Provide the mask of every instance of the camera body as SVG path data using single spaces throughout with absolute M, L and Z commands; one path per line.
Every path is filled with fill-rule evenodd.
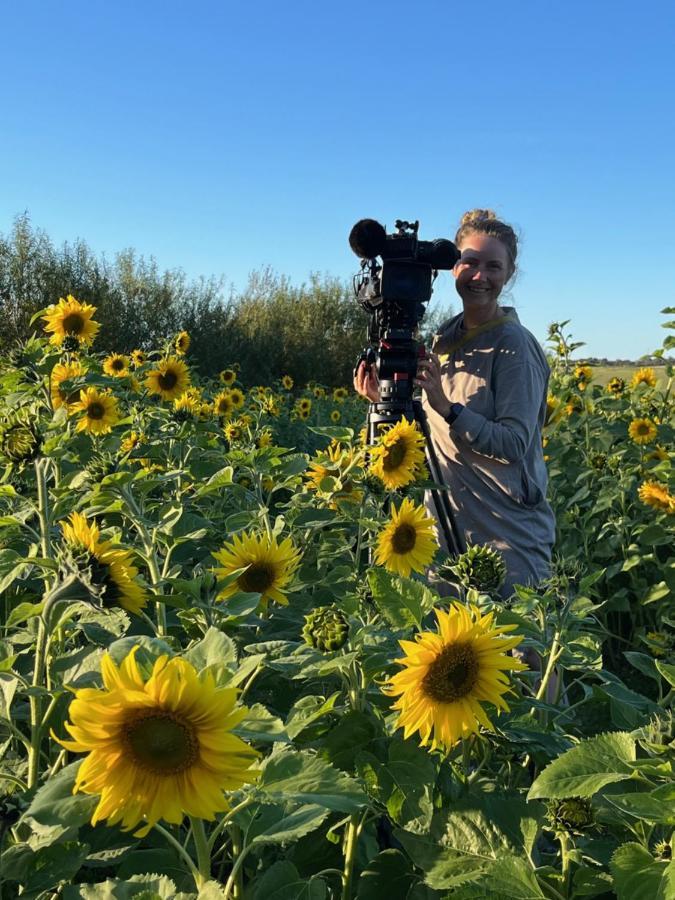
M 411 418 L 413 386 L 419 356 L 425 353 L 414 337 L 433 292 L 433 283 L 440 269 L 451 269 L 461 255 L 452 242 L 446 239 L 422 241 L 418 238 L 419 222 L 395 221 L 396 233 L 389 235 L 381 224 L 372 219 L 361 219 L 351 230 L 349 241 L 352 250 L 362 258 L 361 271 L 353 280 L 356 299 L 370 316 L 368 327 L 368 345 L 357 358 L 355 371 L 363 360 L 368 367 L 374 366 L 380 382 L 380 402 L 373 405 L 369 417 L 368 439 L 370 444 L 380 426 L 399 420 L 404 415 Z

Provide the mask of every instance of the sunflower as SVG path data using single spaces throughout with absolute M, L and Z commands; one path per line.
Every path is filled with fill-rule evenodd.
M 592 380 L 593 376 L 592 368 L 587 365 L 580 365 L 575 367 L 574 375 L 577 380 L 577 385 L 580 390 L 585 390 L 588 383 Z
M 189 348 L 191 340 L 189 335 L 186 331 L 182 331 L 174 338 L 174 349 L 177 354 L 182 356 L 186 354 Z
M 646 455 L 646 459 L 649 460 L 663 461 L 669 459 L 669 454 L 667 450 L 660 445 L 656 445 L 655 448 Z
M 353 450 L 345 450 L 336 442 L 331 442 L 325 451 L 321 451 L 311 461 L 305 476 L 307 489 L 316 492 L 317 498 L 328 503 L 331 508 L 337 509 L 342 502 L 353 503 L 360 503 L 363 497 L 363 492 L 357 488 L 354 481 L 355 469 L 361 466 L 362 454 Z
M 145 436 L 141 433 L 135 431 L 131 431 L 128 436 L 121 441 L 120 448 L 120 454 L 126 454 L 131 452 L 145 440 Z
M 300 552 L 288 537 L 278 545 L 276 536 L 249 532 L 241 535 L 234 534 L 231 543 L 226 543 L 222 549 L 212 554 L 222 567 L 213 570 L 219 578 L 225 578 L 236 570 L 246 567 L 244 572 L 231 584 L 222 589 L 218 597 L 223 600 L 238 592 L 256 592 L 261 594 L 261 602 L 265 607 L 270 599 L 287 606 L 288 600 L 283 590 L 290 581 L 300 561 Z
M 301 408 L 296 411 L 297 418 L 304 421 L 308 420 L 310 416 L 310 411 L 305 408 Z
M 334 389 L 333 394 L 333 401 L 341 403 L 346 399 L 348 395 L 347 389 L 343 387 L 339 387 Z
M 281 380 L 282 385 L 285 390 L 290 390 L 293 388 L 294 382 L 292 377 L 288 375 L 284 375 Z
M 280 417 L 281 409 L 278 399 L 273 395 L 264 398 L 261 404 L 261 411 L 276 418 Z M 305 418 L 308 418 L 309 413 L 306 414 Z
M 223 429 L 225 436 L 230 443 L 235 443 L 241 441 L 244 436 L 245 422 L 244 424 L 240 418 L 235 420 L 232 420 L 225 424 Z
M 101 325 L 91 319 L 97 308 L 89 304 L 82 304 L 69 294 L 66 299 L 60 298 L 58 304 L 53 304 L 47 307 L 46 315 L 42 316 L 46 323 L 44 327 L 46 332 L 51 333 L 50 343 L 55 346 L 61 346 L 64 340 L 69 336 L 77 339 L 80 344 L 91 345 Z
M 274 440 L 272 432 L 266 428 L 259 432 L 255 440 L 256 446 L 260 449 L 264 449 L 272 446 Z
M 191 393 L 187 391 L 174 399 L 173 404 L 173 413 L 175 418 L 179 421 L 185 421 L 188 419 L 196 417 L 199 413 L 201 404 L 199 399 Z
M 339 422 L 341 418 L 341 414 L 339 410 L 335 409 L 331 411 L 330 416 L 332 422 L 337 423 Z
M 423 506 L 415 506 L 410 498 L 405 498 L 399 508 L 394 507 L 390 521 L 379 535 L 375 555 L 375 564 L 382 565 L 389 571 L 408 577 L 412 571 L 423 572 L 431 562 L 439 546 L 434 533 L 434 519 L 428 516 Z
M 245 397 L 243 391 L 239 388 L 235 387 L 230 390 L 230 398 L 235 409 L 239 409 L 242 408 L 245 402 Z
M 572 416 L 575 412 L 581 412 L 583 408 L 583 401 L 579 396 L 573 395 L 568 398 L 565 406 L 565 410 L 568 416 Z
M 185 815 L 211 820 L 229 806 L 224 792 L 236 790 L 255 779 L 258 773 L 249 767 L 259 754 L 231 731 L 247 713 L 246 708 L 235 709 L 236 689 L 217 686 L 210 671 L 199 674 L 187 660 L 162 656 L 155 661 L 149 678 L 145 681 L 135 657 L 138 647 L 134 647 L 118 667 L 106 652 L 101 665 L 104 689 L 82 688 L 76 691 L 65 727 L 74 740 L 58 740 L 69 751 L 89 754 L 78 769 L 74 791 L 101 795 L 91 821 L 93 825 L 103 820 L 129 831 L 144 822 L 136 836 L 144 836 L 160 819 L 179 825 Z
M 228 390 L 224 390 L 216 395 L 213 402 L 214 413 L 217 417 L 228 420 L 234 412 L 234 405 L 231 398 L 231 392 Z
M 101 590 L 102 604 L 107 607 L 119 606 L 132 613 L 139 614 L 148 601 L 146 591 L 137 579 L 138 570 L 133 563 L 133 556 L 130 550 L 114 545 L 112 541 L 100 541 L 100 531 L 95 523 L 90 524 L 82 514 L 73 511 L 68 522 L 60 523 L 66 543 L 76 550 L 85 551 L 89 557 L 87 561 L 92 570 L 92 579 L 96 587 Z
M 326 397 L 326 390 L 322 386 L 313 386 L 311 390 L 313 394 L 316 399 L 322 399 Z
M 655 388 L 657 383 L 656 375 L 653 368 L 649 367 L 641 368 L 633 375 L 630 386 L 634 388 L 641 384 L 645 384 L 651 388 Z
M 551 425 L 560 420 L 562 413 L 560 400 L 552 395 L 547 395 L 547 406 L 545 420 L 545 425 Z
M 503 634 L 514 629 L 517 625 L 493 626 L 494 613 L 482 614 L 474 604 L 467 607 L 455 601 L 448 611 L 435 610 L 438 623 L 437 632 L 420 632 L 414 641 L 399 641 L 406 656 L 396 661 L 405 669 L 393 675 L 383 690 L 387 695 L 398 697 L 392 708 L 400 712 L 396 725 L 404 728 L 404 739 L 419 731 L 422 746 L 431 743 L 431 748 L 442 747 L 449 749 L 459 740 L 479 731 L 479 725 L 492 730 L 492 725 L 480 703 L 489 701 L 499 709 L 510 710 L 503 696 L 509 689 L 508 670 L 519 671 L 528 668 L 525 664 L 506 653 L 522 640 L 521 635 L 504 639 Z
M 52 405 L 55 410 L 63 406 L 69 408 L 80 400 L 80 389 L 69 392 L 63 389 L 61 385 L 64 381 L 73 380 L 85 376 L 86 370 L 79 361 L 74 361 L 65 363 L 58 363 L 53 367 L 50 377 L 50 389 Z
M 297 410 L 301 411 L 305 411 L 309 412 L 312 407 L 312 399 L 304 397 L 298 400 L 296 406 Z
M 675 513 L 675 497 L 671 494 L 666 486 L 656 481 L 647 481 L 642 484 L 638 490 L 638 496 L 642 502 L 656 509 L 664 511 L 671 514 Z
M 119 420 L 119 413 L 117 403 L 117 399 L 107 392 L 101 392 L 93 387 L 80 390 L 80 401 L 72 406 L 72 413 L 83 413 L 77 425 L 77 431 L 84 431 L 93 435 L 100 435 L 109 433 Z
M 416 479 L 424 464 L 424 437 L 418 430 L 416 425 L 404 418 L 379 435 L 376 443 L 371 449 L 371 473 L 381 480 L 387 488 L 394 489 L 407 485 Z
M 222 384 L 227 386 L 233 385 L 236 380 L 237 375 L 235 369 L 229 368 L 224 370 L 219 373 L 219 378 Z
M 189 369 L 183 361 L 173 357 L 169 357 L 158 363 L 157 368 L 150 371 L 146 378 L 146 387 L 150 393 L 160 395 L 162 400 L 167 401 L 174 400 L 187 390 L 190 385 L 190 376 Z
M 625 391 L 626 385 L 625 380 L 619 377 L 613 377 L 608 382 L 606 386 L 606 391 L 614 396 L 619 396 Z
M 636 443 L 642 445 L 652 442 L 657 437 L 657 428 L 652 419 L 644 418 L 642 419 L 635 419 L 629 424 L 628 432 L 631 439 Z
M 108 356 L 103 362 L 103 371 L 107 374 L 113 377 L 123 377 L 128 374 L 129 360 L 125 355 L 114 353 Z
M 134 367 L 138 368 L 145 364 L 146 360 L 146 356 L 144 352 L 139 349 L 135 349 L 130 353 L 131 360 Z

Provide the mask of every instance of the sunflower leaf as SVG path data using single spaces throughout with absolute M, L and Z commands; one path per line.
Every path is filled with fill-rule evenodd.
M 289 751 L 276 754 L 268 758 L 262 768 L 262 774 L 258 786 L 259 790 L 273 800 L 293 800 L 294 802 L 315 804 L 339 812 L 352 813 L 361 809 L 369 802 L 367 797 L 357 782 L 325 760 L 308 752 Z
M 630 842 L 620 846 L 613 855 L 610 866 L 614 881 L 614 887 L 618 900 L 642 900 L 647 897 L 651 900 L 668 900 L 675 895 L 675 862 L 657 861 L 641 844 Z
M 584 797 L 591 797 L 605 785 L 629 779 L 633 774 L 631 763 L 636 759 L 635 740 L 628 732 L 616 732 L 599 735 L 584 741 L 567 751 L 551 763 L 542 771 L 533 784 L 528 795 L 528 799 L 562 799 L 573 796 Z
M 298 839 L 316 830 L 329 814 L 329 809 L 316 805 L 298 805 L 287 803 L 286 804 L 262 805 L 243 810 L 235 816 L 234 820 L 242 829 L 250 845 L 272 844 L 284 844 Z

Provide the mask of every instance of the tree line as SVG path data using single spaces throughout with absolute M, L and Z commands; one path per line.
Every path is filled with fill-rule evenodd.
M 329 275 L 310 274 L 306 283 L 296 285 L 267 267 L 251 273 L 243 290 L 227 289 L 223 277 L 188 278 L 181 268 L 161 271 L 155 261 L 127 248 L 109 259 L 91 249 L 83 239 L 56 246 L 44 230 L 34 227 L 28 214 L 17 216 L 8 234 L 0 234 L 0 353 L 40 332 L 39 323 L 29 324 L 34 313 L 68 295 L 97 307 L 96 320 L 102 324 L 94 346 L 97 351 L 127 353 L 136 348 L 147 350 L 160 347 L 166 339 L 185 329 L 192 338 L 188 360 L 205 376 L 212 376 L 238 362 L 240 380 L 246 385 L 267 383 L 289 373 L 298 385 L 313 380 L 329 386 L 350 384 L 355 357 L 365 342 L 367 317 L 354 298 L 351 283 Z M 446 308 L 430 313 L 423 322 L 421 336 L 428 341 L 436 326 L 452 312 Z

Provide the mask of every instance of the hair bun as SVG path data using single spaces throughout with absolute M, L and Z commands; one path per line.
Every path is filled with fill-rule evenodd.
M 494 210 L 477 208 L 466 212 L 465 211 L 460 223 L 460 228 L 466 225 L 469 225 L 480 222 L 485 222 L 497 220 L 497 216 Z

